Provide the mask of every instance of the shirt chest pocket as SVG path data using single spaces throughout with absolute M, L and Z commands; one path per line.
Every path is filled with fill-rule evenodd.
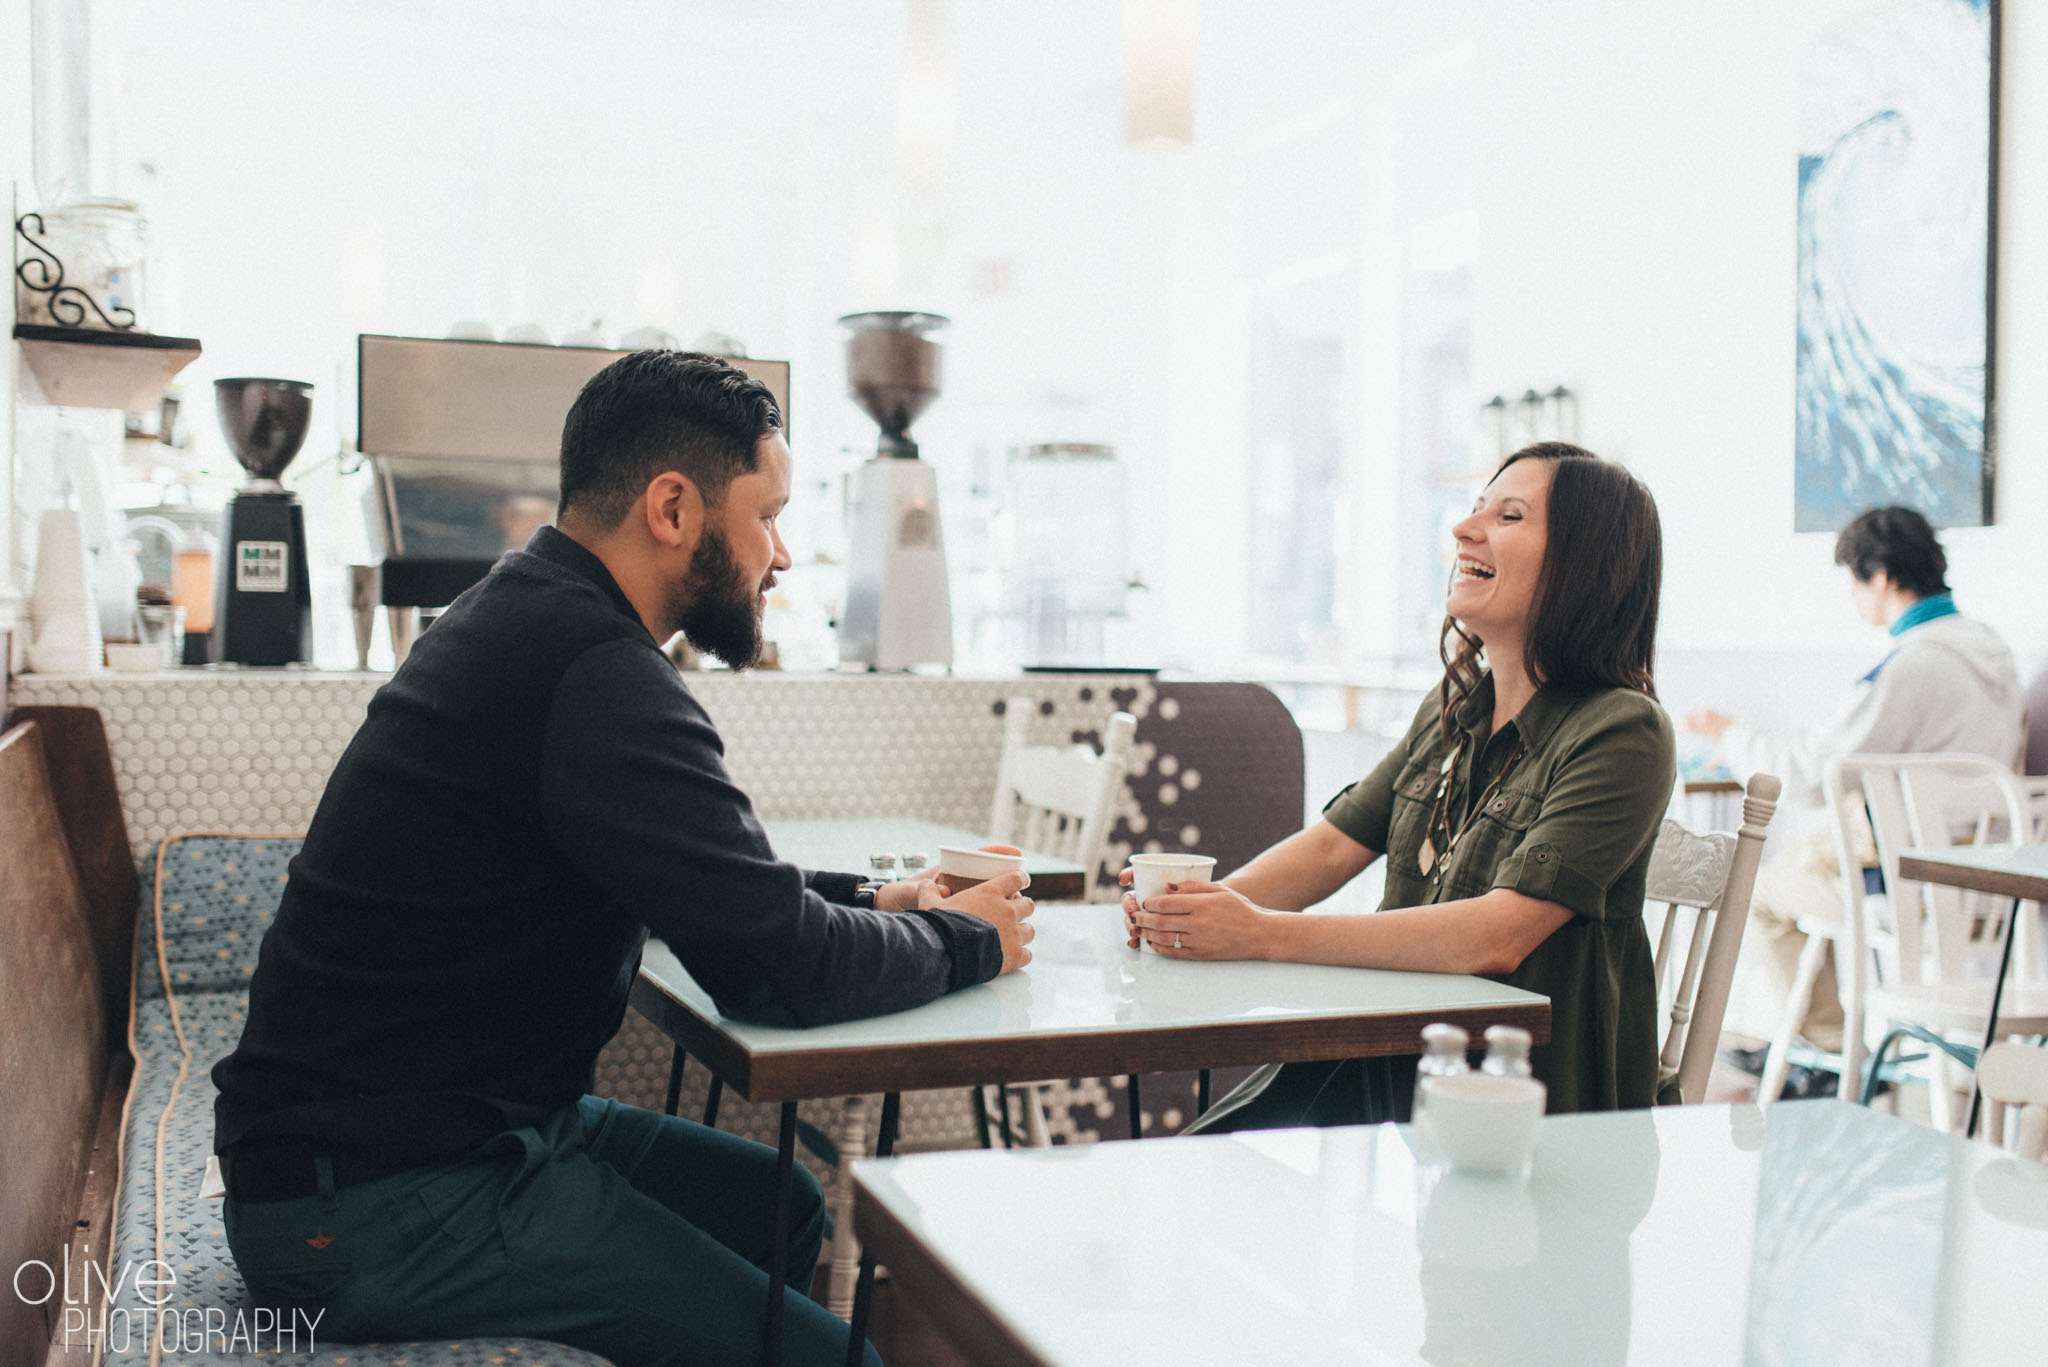
M 1519 847 L 1542 810 L 1542 795 L 1526 790 L 1504 789 L 1489 796 L 1459 840 L 1445 868 L 1445 900 L 1480 896 L 1491 890 L 1496 868 Z
M 1426 765 L 1413 764 L 1395 781 L 1387 851 L 1390 867 L 1398 863 L 1403 869 L 1414 870 L 1417 855 L 1428 832 L 1427 825 L 1434 803 L 1439 775 L 1435 763 Z

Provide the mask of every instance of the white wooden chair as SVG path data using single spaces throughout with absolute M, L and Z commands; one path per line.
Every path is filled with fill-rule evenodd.
M 1646 902 L 1665 904 L 1654 960 L 1662 1010 L 1669 1018 L 1659 1062 L 1658 1094 L 1692 1104 L 1702 1100 L 1714 1059 L 1765 836 L 1781 790 L 1780 779 L 1760 773 L 1749 780 L 1743 801 L 1743 821 L 1737 833 L 1700 834 L 1667 817 L 1656 840 L 1646 887 Z M 1671 976 L 1681 923 L 1690 920 L 1689 938 L 1675 980 Z M 1693 909 L 1695 915 L 1682 919 L 1680 909 Z
M 1004 744 L 987 832 L 994 843 L 1008 843 L 1085 866 L 1088 886 L 1093 886 L 1114 819 L 1117 798 L 1127 772 L 1137 720 L 1130 713 L 1114 712 L 1104 728 L 1101 754 L 1084 744 L 1036 747 L 1024 743 L 1033 702 L 1020 696 L 1006 703 Z
M 1762 1080 L 1759 1100 L 1769 1101 L 1783 1081 L 1783 1047 L 1806 1007 L 1826 935 L 1836 942 L 1844 1008 L 1841 1096 L 1867 1102 L 1874 1093 L 1890 1044 L 1909 1037 L 1931 1047 L 1931 1122 L 1945 1132 L 1953 1127 L 1947 1098 L 1976 1062 L 1990 1001 L 1990 973 L 1999 961 L 2011 901 L 1905 879 L 1897 867 L 1901 850 L 2026 840 L 2036 828 L 2027 790 L 2005 764 L 1970 753 L 1906 755 L 1849 755 L 1828 764 L 1823 789 L 1835 818 L 1838 861 L 1842 867 L 1843 918 L 1837 925 L 1815 923 L 1778 1039 Z M 2015 918 L 2018 931 L 2000 1014 L 2000 1031 L 2007 1034 L 2048 1034 L 2048 989 L 2035 971 L 2030 917 Z M 1886 891 L 1880 898 L 1864 892 L 1857 820 L 1866 813 Z M 1867 1023 L 1872 1017 L 1888 1026 L 1885 1040 L 1866 1069 Z M 1882 971 L 1880 981 L 1869 981 L 1874 966 Z
M 2048 776 L 2029 775 L 2020 777 L 2020 783 L 2031 810 L 2034 822 L 2033 839 L 2038 842 L 2048 842 Z
M 1114 712 L 1103 729 L 1100 755 L 1087 745 L 1031 746 L 1025 742 L 1035 703 L 1027 697 L 1011 697 L 1005 704 L 1005 733 L 988 830 L 992 843 L 1006 843 L 1082 865 L 1086 869 L 1083 902 L 1095 885 L 1129 764 L 1136 724 L 1133 714 Z M 1034 1147 L 1048 1146 L 1051 1139 L 1038 1083 L 1018 1088 L 1025 1144 Z M 1013 1141 L 1010 1108 L 1011 1088 L 996 1086 L 1001 1139 L 1007 1148 Z M 986 1147 L 990 1136 L 986 1090 L 979 1086 L 970 1089 L 977 1125 Z
M 1987 1105 L 1985 1133 L 1994 1143 L 2002 1141 L 2007 1127 L 2006 1107 L 2020 1107 L 2012 1149 L 2020 1156 L 2037 1161 L 2048 1161 L 2048 1048 L 2006 1040 L 1996 1041 L 1980 1060 L 1977 1071 L 1978 1086 Z

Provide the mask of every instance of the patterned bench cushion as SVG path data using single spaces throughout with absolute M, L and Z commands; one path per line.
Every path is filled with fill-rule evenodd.
M 315 1342 L 303 1323 L 252 1305 L 225 1242 L 220 1203 L 199 1194 L 212 1141 L 214 1098 L 210 1069 L 239 1041 L 258 943 L 277 906 L 288 862 L 301 845 L 297 837 L 194 835 L 167 839 L 143 870 L 131 1036 L 136 1069 L 124 1124 L 122 1172 L 109 1277 L 121 1277 L 98 1331 L 109 1362 L 207 1365 L 225 1361 L 286 1361 L 332 1367 L 607 1367 L 605 1358 L 526 1338 L 358 1345 Z M 173 1285 L 137 1287 L 133 1270 L 161 1260 Z

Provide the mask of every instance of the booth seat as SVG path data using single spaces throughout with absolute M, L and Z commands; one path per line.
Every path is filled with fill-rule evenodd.
M 345 1345 L 330 1343 L 287 1309 L 254 1306 L 233 1263 L 222 1227 L 222 1203 L 201 1192 L 212 1141 L 215 1091 L 209 1071 L 239 1041 L 259 942 L 276 908 L 299 837 L 196 834 L 167 838 L 144 867 L 134 966 L 130 1043 L 136 1065 L 122 1137 L 122 1173 L 115 1213 L 114 1266 L 160 1263 L 174 1285 L 124 1278 L 113 1297 L 107 1345 L 109 1361 L 151 1361 L 147 1336 L 131 1331 L 124 1352 L 121 1330 L 145 1326 L 163 1342 L 162 1362 L 206 1362 L 258 1353 L 336 1367 L 602 1367 L 606 1360 L 586 1352 L 530 1339 L 499 1337 Z

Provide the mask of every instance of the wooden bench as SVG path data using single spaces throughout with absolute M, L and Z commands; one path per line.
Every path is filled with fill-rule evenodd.
M 104 1279 L 111 1240 L 122 1112 L 133 1068 L 126 1047 L 128 979 L 137 885 L 99 716 L 89 709 L 27 709 L 0 738 L 0 1269 L 12 1283 L 0 1291 L 0 1367 L 91 1360 L 57 1345 L 67 1309 L 77 1311 L 89 1264 Z
M 246 1359 L 252 1350 L 317 1367 L 485 1367 L 605 1367 L 596 1355 L 529 1339 L 490 1336 L 451 1341 L 345 1345 L 322 1340 L 313 1326 L 250 1300 L 225 1242 L 220 1204 L 200 1189 L 212 1134 L 211 1066 L 238 1042 L 258 945 L 277 904 L 297 836 L 190 835 L 163 840 L 138 879 L 126 841 L 98 714 L 90 709 L 47 709 L 0 737 L 0 1237 L 0 1269 L 20 1276 L 22 1294 L 0 1289 L 0 1367 L 85 1367 L 102 1362 L 183 1364 Z

